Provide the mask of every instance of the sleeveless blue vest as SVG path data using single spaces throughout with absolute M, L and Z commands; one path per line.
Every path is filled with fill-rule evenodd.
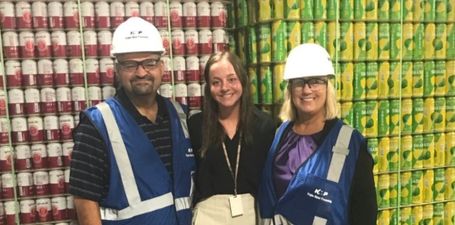
M 191 206 L 193 187 L 193 181 L 192 177 L 195 169 L 195 162 L 187 131 L 186 119 L 180 105 L 174 104 L 165 98 L 167 110 L 169 114 L 172 138 L 173 179 L 169 174 L 153 145 L 126 109 L 115 98 L 111 98 L 89 109 L 85 112 L 97 128 L 107 146 L 110 165 L 109 184 L 109 190 L 107 196 L 100 203 L 101 214 L 103 225 L 149 224 L 154 225 L 190 225 L 192 215 Z
M 276 225 L 283 224 L 308 225 L 316 224 L 337 225 L 348 225 L 348 204 L 350 193 L 350 189 L 361 144 L 364 140 L 363 136 L 355 130 L 345 125 L 339 119 L 334 125 L 325 138 L 323 142 L 313 154 L 302 164 L 290 182 L 285 192 L 281 198 L 277 200 L 273 178 L 273 163 L 276 153 L 279 149 L 282 137 L 290 127 L 291 123 L 287 122 L 283 123 L 279 128 L 276 134 L 267 158 L 265 167 L 263 173 L 263 178 L 258 195 L 260 213 L 262 220 L 262 224 L 272 224 L 273 220 Z M 348 150 L 339 148 L 338 136 L 341 129 L 346 130 L 350 130 L 352 133 L 346 144 Z M 344 155 L 344 163 L 335 162 L 331 162 L 334 154 L 339 154 L 341 151 Z M 337 182 L 330 179 L 332 172 L 338 172 L 338 178 Z M 332 163 L 340 168 L 333 169 L 329 172 Z

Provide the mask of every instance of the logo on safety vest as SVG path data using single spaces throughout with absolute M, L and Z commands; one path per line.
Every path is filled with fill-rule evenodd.
M 327 203 L 332 203 L 332 200 L 327 198 L 329 197 L 329 193 L 326 191 L 320 188 L 316 188 L 312 193 L 308 192 L 307 193 L 308 196 L 315 199 L 323 201 Z
M 193 149 L 191 148 L 192 147 L 188 148 L 186 153 L 186 157 L 194 157 Z

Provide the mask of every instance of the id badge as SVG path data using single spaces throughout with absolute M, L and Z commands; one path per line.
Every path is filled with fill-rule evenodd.
M 242 200 L 240 195 L 236 195 L 238 196 L 233 196 L 229 197 L 229 200 L 231 212 L 231 216 L 234 217 L 240 216 L 243 215 L 243 209 Z

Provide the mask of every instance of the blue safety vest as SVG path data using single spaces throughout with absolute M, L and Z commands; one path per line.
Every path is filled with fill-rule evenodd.
M 180 105 L 165 99 L 165 104 L 169 114 L 172 137 L 173 179 L 169 174 L 159 155 L 146 135 L 126 109 L 115 98 L 111 98 L 85 111 L 100 133 L 107 147 L 110 165 L 109 188 L 106 198 L 100 202 L 101 217 L 103 225 L 190 225 L 192 215 L 191 206 L 193 187 L 193 175 L 195 168 L 195 161 L 189 138 L 186 122 L 186 116 Z
M 354 173 L 356 163 L 360 149 L 361 143 L 365 141 L 361 134 L 338 120 L 331 129 L 321 145 L 317 149 L 300 167 L 290 182 L 285 192 L 281 198 L 277 199 L 273 178 L 273 162 L 283 135 L 291 126 L 291 122 L 286 122 L 281 125 L 276 134 L 269 153 L 263 173 L 263 178 L 258 195 L 261 220 L 261 224 L 273 224 L 277 225 L 284 224 L 307 225 L 348 225 L 348 205 L 350 193 L 351 183 Z

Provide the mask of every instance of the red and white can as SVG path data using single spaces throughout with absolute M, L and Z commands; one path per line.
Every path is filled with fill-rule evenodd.
M 145 1 L 140 3 L 140 10 L 139 8 L 140 13 L 140 17 L 149 22 L 153 24 L 155 24 L 154 7 L 153 3 L 151 2 L 145 2 Z
M 227 50 L 228 48 L 228 38 L 224 29 L 215 29 L 212 33 L 213 38 L 214 52 L 222 52 Z
M 109 57 L 110 55 L 110 50 L 112 42 L 112 34 L 110 31 L 106 30 L 107 31 L 100 31 L 97 33 L 98 47 L 98 56 L 105 56 Z
M 114 83 L 114 63 L 112 59 L 110 58 L 102 58 L 99 63 L 100 65 L 100 83 L 103 85 L 113 85 Z
M 123 22 L 125 18 L 125 7 L 123 2 L 112 2 L 110 5 L 110 20 L 112 28 L 115 28 Z
M 51 170 L 49 171 L 50 189 L 50 193 L 54 195 L 60 194 L 64 194 L 65 192 L 64 172 L 61 170 Z
M 84 43 L 85 55 L 88 56 L 97 56 L 98 47 L 97 44 L 97 35 L 95 31 L 87 30 L 88 31 L 84 31 L 83 36 L 84 34 Z
M 3 225 L 7 224 L 5 223 L 5 219 L 6 215 L 5 216 L 5 211 L 4 207 L 3 202 L 0 202 L 0 223 Z
M 139 4 L 137 2 L 133 1 L 127 1 L 125 5 L 125 16 L 126 18 L 133 17 L 138 17 L 140 14 Z
M 96 24 L 97 28 L 109 28 L 111 27 L 110 22 L 110 14 L 109 5 L 107 1 L 97 1 L 95 4 L 95 10 Z
M 99 63 L 97 59 L 90 58 L 85 60 L 85 64 L 87 79 L 87 84 L 90 85 L 98 85 L 100 84 Z
M 114 96 L 116 92 L 116 89 L 112 86 L 104 86 L 102 89 L 103 100 L 105 100 L 109 98 Z M 75 123 L 78 124 L 79 122 L 75 120 Z
M 28 170 L 32 168 L 31 159 L 31 153 L 30 146 L 26 145 L 17 145 L 15 148 L 16 155 L 15 164 L 15 169 L 20 171 L 21 170 Z M 30 173 L 30 177 L 31 179 L 31 175 Z M 32 182 L 31 185 L 32 186 L 33 186 Z
M 5 62 L 5 69 L 7 81 L 7 85 L 9 88 L 16 87 L 21 87 L 22 85 L 22 76 L 21 65 L 19 61 L 13 60 L 9 60 Z
M 33 167 L 34 169 L 38 169 L 47 168 L 47 152 L 46 147 L 44 144 L 40 143 L 36 144 L 32 144 L 31 147 L 32 161 Z M 44 127 L 43 125 L 43 129 L 44 131 Z
M 197 15 L 197 7 L 195 2 L 193 1 L 183 2 L 183 8 L 182 12 L 183 16 L 183 26 L 185 27 L 192 28 L 196 28 L 197 26 L 197 19 L 196 21 Z
M 173 60 L 173 66 L 174 78 L 174 82 L 185 82 L 185 77 L 186 67 L 185 58 L 181 56 L 175 56 Z
M 74 119 L 72 115 L 63 115 L 59 116 L 59 127 L 61 136 L 61 140 L 71 140 L 72 138 L 72 132 L 75 126 L 74 121 Z
M 88 96 L 89 100 L 91 103 L 91 105 L 95 105 L 101 102 L 102 101 L 102 97 L 101 88 L 98 86 L 92 86 L 88 87 Z
M 41 112 L 40 105 L 40 91 L 36 88 L 28 88 L 24 91 L 25 99 L 25 111 L 27 115 L 31 115 L 38 114 Z
M 37 53 L 38 57 L 51 57 L 52 55 L 51 40 L 51 36 L 49 32 L 47 31 L 40 31 L 35 34 L 35 38 Z
M 5 2 L 0 2 L 0 22 L 2 29 L 17 29 L 16 24 L 15 11 L 13 3 L 11 2 L 3 1 Z
M 164 70 L 162 78 L 162 83 L 168 83 L 172 81 L 171 72 L 172 68 L 170 58 L 167 56 L 162 56 L 161 59 L 163 62 L 164 66 Z
M 30 141 L 32 142 L 36 142 L 40 143 L 44 141 L 44 128 L 43 121 L 42 117 L 38 116 L 27 117 L 27 123 L 30 136 Z
M 38 86 L 43 87 L 49 86 L 53 86 L 54 84 L 54 78 L 53 65 L 51 60 L 47 59 L 42 59 L 37 62 L 38 67 L 38 73 L 37 80 Z
M 64 28 L 63 17 L 63 4 L 59 1 L 52 1 L 47 4 L 48 9 L 49 23 L 49 27 L 52 29 L 60 29 Z
M 21 173 L 17 173 L 17 179 L 19 192 L 19 196 L 22 197 L 30 197 L 35 195 L 34 191 L 33 178 L 32 173 L 28 172 L 19 172 Z
M 8 144 L 9 142 L 9 136 L 10 130 L 9 126 L 10 124 L 8 119 L 6 118 L 0 118 L 0 144 Z M 0 169 L 4 170 L 1 165 L 2 164 L 1 160 L 1 152 L 0 155 Z
M 84 85 L 83 63 L 82 59 L 78 58 L 74 58 L 69 61 L 69 62 L 70 82 L 72 86 L 80 86 Z
M 20 89 L 11 89 L 8 91 L 9 107 L 9 114 L 12 116 L 19 116 L 24 114 L 24 107 L 25 103 L 24 94 L 22 90 Z
M 205 68 L 206 65 L 208 60 L 210 57 L 210 55 L 207 55 L 200 57 L 199 61 L 200 65 L 200 73 L 203 74 L 204 74 Z M 201 82 L 205 82 L 204 79 L 205 79 L 204 76 L 201 76 Z
M 68 219 L 74 220 L 77 219 L 76 212 L 74 207 L 74 203 L 73 203 L 74 201 L 73 196 L 68 196 L 66 197 L 67 203 L 67 209 L 68 215 Z
M 35 191 L 36 195 L 40 196 L 44 195 L 48 195 L 50 193 L 49 186 L 49 175 L 47 171 L 35 171 L 33 174 L 33 182 L 35 187 Z
M 190 56 L 186 58 L 186 75 L 185 73 L 186 81 L 189 82 L 199 82 L 201 78 L 199 64 L 199 58 L 196 56 Z
M 70 88 L 66 87 L 60 87 L 56 89 L 56 91 L 57 109 L 60 114 L 71 113 L 73 112 L 71 96 L 71 92 Z
M 79 23 L 79 15 L 78 6 L 76 1 L 65 1 L 63 5 L 63 14 L 64 18 L 65 28 L 70 29 L 75 29 L 79 28 L 80 24 Z M 69 37 L 68 40 L 70 40 Z
M 63 31 L 54 31 L 51 33 L 52 53 L 54 57 L 66 57 L 67 53 L 67 48 L 66 33 Z
M 4 203 L 5 213 L 6 221 L 6 225 L 16 225 L 15 217 L 16 215 L 16 204 L 18 204 L 14 201 L 7 201 Z
M 210 28 L 211 23 L 211 19 L 210 4 L 207 2 L 209 1 L 201 1 L 197 3 L 197 23 L 199 28 Z
M 61 140 L 60 139 L 60 131 L 58 123 L 58 117 L 54 115 L 49 115 L 44 117 L 44 128 L 46 132 L 46 138 L 48 142 L 57 141 Z M 53 161 L 51 155 L 51 150 L 49 146 L 52 144 L 48 144 L 48 153 L 49 157 L 48 158 L 49 166 L 53 166 Z M 61 145 L 60 147 L 60 152 L 61 150 Z M 62 164 L 58 165 L 61 166 L 61 165 Z M 56 143 L 51 143 L 54 144 Z
M 48 168 L 53 168 L 60 167 L 63 165 L 62 156 L 63 155 L 62 150 L 62 145 L 59 143 L 49 143 L 47 146 L 48 164 Z
M 11 171 L 12 167 L 13 157 L 13 152 L 11 147 L 9 146 L 0 146 L 0 167 L 1 171 Z M 3 176 L 2 178 L 2 182 L 4 185 L 3 180 Z M 5 118 L 5 122 L 9 122 L 6 120 Z M 5 196 L 4 197 L 5 199 Z
M 3 45 L 4 53 L 6 58 L 19 58 L 19 40 L 18 35 L 16 32 L 12 31 L 8 31 L 3 33 Z
M 71 90 L 72 97 L 73 103 L 73 108 L 75 112 L 79 112 L 83 110 L 87 107 L 85 91 L 84 87 L 73 87 Z
M 51 206 L 51 202 L 50 198 L 40 198 L 36 199 L 36 208 L 37 216 L 36 221 L 39 222 L 48 222 L 52 220 L 52 215 L 51 210 L 52 210 Z
M 166 98 L 172 98 L 173 92 L 173 86 L 169 83 L 164 83 L 160 85 L 159 91 L 160 95 Z
M 66 197 L 54 197 L 52 199 L 51 197 L 52 212 L 53 220 L 64 220 L 68 218 L 67 215 Z
M 2 90 L 0 90 L 0 116 L 5 116 L 6 114 L 6 105 L 7 99 L 6 92 Z M 1 144 L 1 140 L 0 142 Z
M 35 39 L 34 34 L 30 31 L 21 31 L 19 34 L 19 44 L 20 54 L 22 58 L 31 58 L 35 57 Z
M 172 40 L 173 54 L 176 55 L 184 55 L 185 53 L 185 33 L 181 30 L 173 30 L 171 33 Z
M 80 35 L 79 31 L 76 31 L 72 30 L 74 31 L 68 31 L 67 33 L 67 37 L 68 45 L 67 43 L 68 56 L 73 57 L 79 57 L 82 55 L 81 42 L 81 33 Z
M 159 32 L 163 42 L 163 46 L 165 49 L 165 54 L 169 54 L 170 51 L 171 39 L 170 35 L 168 30 L 166 30 L 162 29 L 164 30 L 159 30 Z
M 42 88 L 40 92 L 41 106 L 41 112 L 45 114 L 54 114 L 57 112 L 57 108 L 56 93 L 54 88 L 46 87 L 44 88 Z
M 13 178 L 12 174 L 8 173 L 5 173 L 1 175 L 2 191 L 2 199 L 9 199 L 14 198 L 14 191 Z
M 211 3 L 211 23 L 213 28 L 222 28 L 226 27 L 227 21 L 227 11 L 225 5 L 220 1 L 215 1 Z
M 29 141 L 29 135 L 26 118 L 24 117 L 14 117 L 16 118 L 12 118 L 11 122 L 12 126 L 12 142 L 15 143 L 24 143 Z
M 74 143 L 75 142 L 65 142 L 62 144 L 63 158 L 63 165 L 66 166 L 70 166 L 71 159 Z
M 37 74 L 38 74 L 36 60 L 26 59 L 21 62 L 22 72 L 22 86 L 27 87 L 36 87 L 37 85 Z
M 176 84 L 175 85 L 175 100 L 180 103 L 186 105 L 188 105 L 187 100 L 187 85 L 183 83 L 178 83 Z
M 197 31 L 195 30 L 189 30 L 185 31 L 185 36 L 184 34 L 185 40 L 186 54 L 189 55 L 197 55 L 198 53 L 199 35 Z
M 167 5 L 165 1 L 159 0 L 155 3 L 154 7 L 155 23 L 154 25 L 158 28 L 167 28 L 168 24 L 168 18 Z
M 82 20 L 83 22 L 83 27 L 86 28 L 95 28 L 95 12 L 93 3 L 88 1 L 86 1 L 80 3 Z
M 171 23 L 171 27 L 176 28 L 181 28 L 182 26 L 182 22 L 183 8 L 182 4 L 178 1 L 174 0 L 173 2 L 172 0 L 169 6 L 170 15 Z
M 57 59 L 53 61 L 54 77 L 54 81 L 56 86 L 67 86 L 70 84 L 69 73 L 68 65 L 68 61 L 64 59 Z
M 24 200 L 21 200 L 20 203 L 20 218 L 21 224 L 34 223 L 35 223 L 36 208 L 35 201 L 32 199 L 28 199 Z
M 202 54 L 211 54 L 213 53 L 212 38 L 212 33 L 210 30 L 206 29 L 202 30 L 200 30 L 198 34 L 199 34 L 199 53 Z
M 32 8 L 32 17 L 33 25 L 34 29 L 47 29 L 48 27 L 48 21 L 47 6 L 45 2 L 41 1 L 34 1 L 31 6 Z
M 16 21 L 17 27 L 15 28 L 22 29 L 31 29 L 32 27 L 32 17 L 31 6 L 29 2 L 25 1 L 19 1 L 21 2 L 17 2 L 15 6 Z
M 64 171 L 64 178 L 65 190 L 68 190 L 69 188 L 70 173 L 70 169 L 68 168 L 67 167 Z M 68 204 L 67 202 L 67 206 L 68 208 Z

